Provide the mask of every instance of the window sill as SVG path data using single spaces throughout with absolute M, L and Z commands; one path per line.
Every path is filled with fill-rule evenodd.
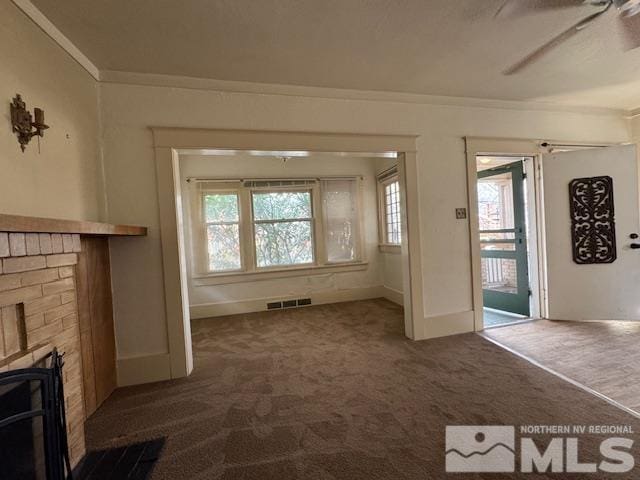
M 389 244 L 380 244 L 379 246 L 379 250 L 381 253 L 400 254 L 401 252 L 401 245 Z
M 341 273 L 366 270 L 368 267 L 368 262 L 353 262 L 355 263 L 337 264 L 333 264 L 317 266 L 308 266 L 294 267 L 279 269 L 271 269 L 262 271 L 242 272 L 234 272 L 217 274 L 201 275 L 192 277 L 193 285 L 197 287 L 202 286 L 221 285 L 283 278 L 325 274 L 330 273 Z

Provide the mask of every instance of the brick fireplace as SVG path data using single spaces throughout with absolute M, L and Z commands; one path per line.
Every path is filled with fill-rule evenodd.
M 55 348 L 65 353 L 64 381 L 68 438 L 72 464 L 76 464 L 85 454 L 84 428 L 85 408 L 83 385 L 83 372 L 76 288 L 76 267 L 81 247 L 80 236 L 76 234 L 40 233 L 0 233 L 0 372 L 32 366 Z

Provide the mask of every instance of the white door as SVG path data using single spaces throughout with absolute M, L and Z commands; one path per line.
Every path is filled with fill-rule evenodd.
M 549 154 L 543 157 L 543 193 L 547 280 L 548 318 L 560 320 L 600 320 L 613 319 L 640 320 L 640 250 L 631 247 L 636 243 L 640 248 L 640 239 L 633 238 L 640 233 L 638 174 L 638 159 L 635 145 L 628 145 Z M 578 223 L 581 228 L 575 236 L 578 240 L 582 239 L 582 250 L 576 254 L 579 262 L 583 262 L 595 256 L 604 261 L 615 259 L 610 263 L 582 264 L 575 261 L 572 234 L 572 221 L 570 213 L 570 183 L 578 194 L 579 206 L 593 204 L 582 194 L 595 194 L 599 201 L 605 201 L 608 179 L 593 183 L 593 180 L 571 182 L 578 179 L 589 179 L 602 176 L 611 177 L 615 224 L 615 253 L 606 245 L 608 238 L 601 216 L 606 209 L 606 204 L 594 214 L 587 209 L 582 209 Z M 595 244 L 600 248 L 596 256 L 590 246 Z M 590 237 L 588 232 L 596 229 L 598 233 Z

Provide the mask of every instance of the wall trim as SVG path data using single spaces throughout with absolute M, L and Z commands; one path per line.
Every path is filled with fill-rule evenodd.
M 162 353 L 143 356 L 124 358 L 117 359 L 117 369 L 118 387 L 163 381 L 171 379 L 171 359 L 169 353 Z
M 263 297 L 233 302 L 221 302 L 191 305 L 190 310 L 191 319 L 197 319 L 229 315 L 266 311 L 266 303 L 274 301 L 289 300 L 304 298 L 311 298 L 312 302 L 311 306 L 318 305 L 371 299 L 385 297 L 384 286 L 372 286 L 367 287 L 311 293 L 307 294 L 303 293 L 295 295 L 286 295 L 270 297 Z
M 382 286 L 383 294 L 384 298 L 388 300 L 401 306 L 404 306 L 404 293 L 396 289 L 386 286 Z
M 106 70 L 101 70 L 101 82 L 156 87 L 165 87 L 238 93 L 247 93 L 317 98 L 417 104 L 441 106 L 488 108 L 516 110 L 552 111 L 619 116 L 630 114 L 628 110 L 615 108 L 586 106 L 544 102 L 489 99 L 470 97 L 459 97 L 386 91 L 377 91 L 335 88 L 222 80 L 174 75 L 155 74 Z
M 71 40 L 67 37 L 29 0 L 11 0 L 14 4 L 69 55 L 91 75 L 95 80 L 100 81 L 101 77 L 98 67 L 85 55 L 75 45 Z
M 426 317 L 424 322 L 425 328 L 422 334 L 421 340 L 471 332 L 474 332 L 474 310 L 460 312 Z

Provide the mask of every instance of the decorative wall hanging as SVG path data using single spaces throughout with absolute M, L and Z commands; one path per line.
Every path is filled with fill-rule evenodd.
M 30 112 L 26 109 L 26 105 L 19 94 L 17 94 L 10 106 L 11 112 L 11 119 L 13 130 L 16 134 L 22 151 L 24 152 L 27 145 L 33 136 L 44 137 L 44 130 L 49 128 L 44 122 L 44 111 L 39 108 L 34 108 L 34 112 L 35 122 Z
M 617 257 L 614 212 L 613 179 L 608 176 L 574 179 L 569 183 L 570 197 L 570 211 L 572 227 L 573 260 L 578 264 L 604 264 L 614 262 Z

